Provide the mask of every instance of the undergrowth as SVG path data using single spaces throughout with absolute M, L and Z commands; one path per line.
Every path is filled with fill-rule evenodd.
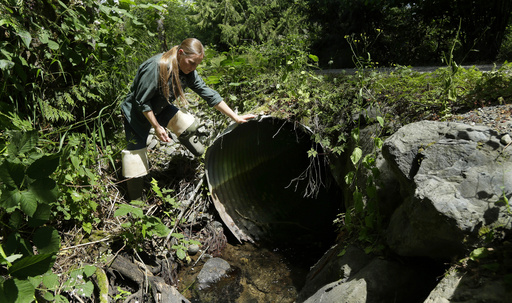
M 121 99 L 119 89 L 126 90 L 124 79 L 134 69 L 122 70 L 119 64 L 127 60 L 121 47 L 108 51 L 106 41 L 97 54 L 85 46 L 74 51 L 83 53 L 79 66 L 90 61 L 105 67 L 102 72 L 88 75 L 68 75 L 62 71 L 62 64 L 73 65 L 73 53 L 61 57 L 51 51 L 56 46 L 49 40 L 45 40 L 44 32 L 37 32 L 42 43 L 33 47 L 42 52 L 50 50 L 43 66 L 14 57 L 14 50 L 8 50 L 12 65 L 19 61 L 21 70 L 1 68 L 8 80 L 4 85 L 17 92 L 11 96 L 3 95 L 9 102 L 1 104 L 0 122 L 4 127 L 0 133 L 0 215 L 2 227 L 0 249 L 0 302 L 15 302 L 17 296 L 30 303 L 37 295 L 49 300 L 65 302 L 77 297 L 92 297 L 91 278 L 96 269 L 109 262 L 116 253 L 128 247 L 136 251 L 157 247 L 169 250 L 181 262 L 188 262 L 185 248 L 196 240 L 184 236 L 185 229 L 180 227 L 183 202 L 187 201 L 183 182 L 174 188 L 168 184 L 152 183 L 150 201 L 129 202 L 124 199 L 120 174 L 119 153 L 123 148 L 122 129 L 116 106 Z M 512 65 L 507 63 L 486 74 L 474 68 L 466 69 L 459 66 L 450 66 L 426 73 L 415 72 L 411 68 L 400 66 L 382 72 L 368 54 L 354 59 L 359 68 L 355 74 L 323 75 L 318 68 L 319 58 L 309 52 L 304 36 L 282 37 L 271 44 L 247 45 L 219 53 L 210 47 L 199 71 L 207 83 L 216 89 L 235 110 L 299 121 L 313 130 L 313 140 L 321 145 L 330 159 L 344 158 L 353 169 L 339 178 L 347 190 L 344 204 L 345 212 L 339 216 L 340 235 L 366 243 L 369 251 L 379 251 L 380 218 L 377 208 L 376 183 L 380 175 L 375 166 L 376 151 L 380 149 L 384 139 L 402 125 L 425 119 L 443 120 L 451 114 L 479 107 L 508 103 L 512 100 Z M 118 16 L 100 5 L 99 11 L 108 24 L 98 25 L 99 37 L 107 39 L 108 28 L 119 24 Z M 37 34 L 20 31 L 17 21 L 9 19 L 13 34 L 9 47 L 14 45 L 31 46 L 26 36 Z M 370 146 L 364 146 L 360 139 L 361 130 L 371 125 L 376 126 Z M 38 79 L 27 93 L 20 85 L 17 73 L 28 74 L 30 79 Z M 44 82 L 49 80 L 73 83 L 62 89 L 49 90 L 46 96 Z M 222 122 L 217 128 L 221 130 L 228 122 L 216 112 L 207 110 L 205 118 Z M 122 247 L 117 251 L 105 244 L 115 241 Z M 122 75 L 122 80 L 111 82 L 106 81 L 113 75 Z M 20 103 L 28 93 L 33 104 Z M 113 62 L 99 59 L 100 55 L 114 57 Z M 65 22 L 73 22 L 73 15 L 65 15 Z M 191 165 L 194 177 L 198 167 Z M 88 265 L 83 262 L 82 256 L 87 256 Z M 318 156 L 311 151 L 310 157 Z

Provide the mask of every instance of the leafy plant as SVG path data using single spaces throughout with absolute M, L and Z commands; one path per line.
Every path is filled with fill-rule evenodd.
M 59 275 L 52 273 L 48 273 L 44 275 L 36 277 L 34 280 L 39 286 L 37 290 L 43 299 L 52 302 L 59 302 L 66 303 L 70 302 L 67 298 L 91 298 L 94 291 L 94 286 L 92 278 L 98 268 L 92 265 L 86 265 L 63 274 L 59 278 Z M 72 303 L 75 300 L 71 300 Z
M 125 229 L 122 235 L 129 244 L 135 247 L 140 247 L 140 246 L 146 238 L 154 236 L 163 237 L 167 236 L 171 230 L 164 224 L 163 224 L 160 218 L 153 216 L 144 214 L 142 207 L 146 205 L 144 202 L 135 200 L 130 202 L 130 204 L 120 204 L 114 214 L 114 217 L 119 217 L 126 216 L 128 220 L 120 225 Z
M 35 285 L 28 280 L 45 273 L 51 269 L 60 248 L 60 236 L 55 228 L 43 225 L 52 217 L 51 204 L 58 200 L 59 190 L 55 181 L 50 177 L 58 167 L 61 154 L 44 154 L 37 148 L 38 138 L 38 133 L 34 131 L 27 132 L 11 131 L 6 133 L 8 143 L 5 149 L 6 153 L 0 164 L 1 195 L 0 200 L 0 214 L 3 222 L 8 222 L 2 231 L 4 240 L 0 245 L 0 263 L 7 268 L 8 278 L 0 280 L 0 298 L 4 298 L 3 302 L 13 302 L 18 298 L 25 300 L 34 297 Z M 26 229 L 30 233 L 22 233 Z

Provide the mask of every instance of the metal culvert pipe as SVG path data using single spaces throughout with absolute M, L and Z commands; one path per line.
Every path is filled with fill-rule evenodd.
M 300 124 L 272 117 L 264 117 L 238 125 L 232 125 L 219 136 L 207 150 L 205 161 L 205 169 L 209 188 L 215 207 L 225 224 L 239 241 L 292 243 L 304 241 L 318 241 L 324 236 L 333 232 L 332 220 L 336 217 L 340 195 L 334 194 L 332 188 L 336 183 L 331 181 L 329 170 L 325 167 L 322 148 L 311 141 L 311 131 Z M 313 147 L 320 155 L 316 157 L 308 157 L 308 153 Z

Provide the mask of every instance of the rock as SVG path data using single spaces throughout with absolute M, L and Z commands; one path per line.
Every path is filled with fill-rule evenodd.
M 199 246 L 196 244 L 191 244 L 188 248 L 188 253 L 189 255 L 193 255 L 197 254 L 197 253 L 199 250 Z
M 508 145 L 512 143 L 512 139 L 510 135 L 508 134 L 506 134 L 502 136 L 500 140 L 501 144 L 506 145 Z
M 490 279 L 487 277 L 472 277 L 467 274 L 462 273 L 452 269 L 440 282 L 430 294 L 424 303 L 436 303 L 463 302 L 468 303 L 491 302 L 500 303 L 511 302 L 512 292 L 505 284 L 504 279 Z
M 383 155 L 393 170 L 400 183 L 402 203 L 392 215 L 387 233 L 387 242 L 394 251 L 403 256 L 425 256 L 435 258 L 451 258 L 465 254 L 478 240 L 478 231 L 481 226 L 498 227 L 510 230 L 512 226 L 512 216 L 507 210 L 503 197 L 512 198 L 512 149 L 504 149 L 494 130 L 481 126 L 469 126 L 464 124 L 426 121 L 406 125 L 385 141 L 383 149 Z
M 506 287 L 512 263 L 509 259 L 511 248 L 505 245 L 512 229 L 512 215 L 509 211 L 508 201 L 512 199 L 512 152 L 507 135 L 500 136 L 496 130 L 483 126 L 474 126 L 458 123 L 424 121 L 404 126 L 384 142 L 382 155 L 378 155 L 376 164 L 382 174 L 378 184 L 380 213 L 383 217 L 383 222 L 389 222 L 384 234 L 389 247 L 396 255 L 388 254 L 382 259 L 370 257 L 357 248 L 349 246 L 341 257 L 342 244 L 332 247 L 311 270 L 296 302 L 352 303 L 357 302 L 468 302 L 511 302 L 512 289 Z M 488 247 L 489 259 L 481 259 L 463 265 L 459 263 L 439 282 L 438 277 L 442 277 L 446 270 L 446 260 L 474 260 L 468 257 L 470 252 L 484 245 L 478 231 L 491 232 L 494 246 Z
M 212 284 L 218 281 L 223 277 L 226 276 L 231 267 L 228 262 L 220 258 L 210 258 L 204 265 L 197 277 L 197 280 L 199 284 L 199 289 L 203 289 L 208 287 Z
M 197 285 L 194 286 L 192 291 L 193 295 L 193 302 L 240 302 L 239 297 L 243 290 L 243 286 L 240 282 L 241 278 L 240 269 L 230 266 L 229 263 L 222 259 L 218 258 L 210 258 L 204 265 L 197 277 Z
M 323 286 L 336 281 L 346 282 L 350 277 L 359 271 L 362 267 L 366 266 L 371 259 L 364 251 L 354 246 L 349 246 L 345 251 L 342 257 L 339 256 L 342 248 L 342 245 L 336 245 L 331 248 L 324 255 L 311 269 L 306 278 L 306 283 L 299 293 L 297 302 L 300 302 L 312 295 Z
M 433 277 L 429 275 L 418 276 L 418 273 L 414 266 L 408 266 L 400 263 L 374 258 L 366 265 L 358 271 L 351 273 L 337 281 L 332 282 L 319 289 L 315 294 L 304 301 L 299 300 L 296 302 L 313 303 L 336 303 L 340 302 L 347 303 L 382 303 L 391 302 L 395 303 L 418 302 L 427 296 L 429 284 L 424 282 L 425 276 Z
M 175 303 L 190 303 L 190 301 L 188 300 L 173 286 L 166 284 L 163 278 L 156 276 L 149 276 L 148 278 L 151 289 L 152 295 L 156 302 Z

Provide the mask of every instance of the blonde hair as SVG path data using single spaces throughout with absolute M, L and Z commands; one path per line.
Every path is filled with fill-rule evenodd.
M 197 55 L 204 57 L 204 48 L 202 44 L 198 39 L 192 38 L 188 38 L 183 40 L 180 45 L 175 46 L 163 54 L 159 62 L 159 84 L 166 99 L 168 100 L 170 96 L 169 85 L 169 81 L 170 79 L 173 89 L 173 93 L 179 106 L 184 106 L 188 104 L 183 91 L 179 77 L 178 52 L 182 48 L 184 56 Z

